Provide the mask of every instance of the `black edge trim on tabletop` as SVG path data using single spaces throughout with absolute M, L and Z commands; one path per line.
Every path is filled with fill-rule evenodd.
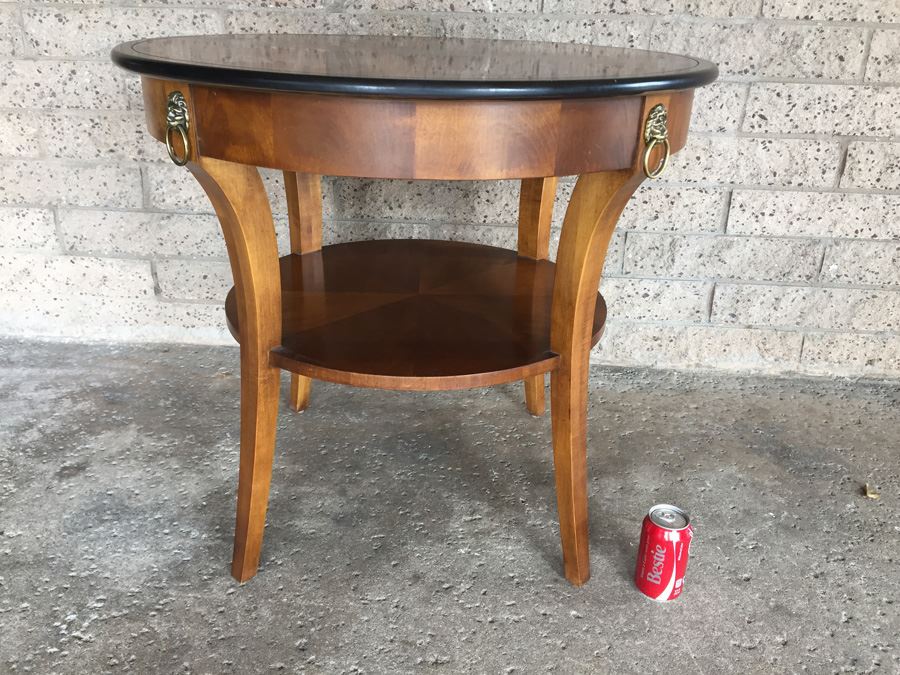
M 138 56 L 128 50 L 143 39 L 118 45 L 111 52 L 111 61 L 124 69 L 143 75 L 198 84 L 274 91 L 434 99 L 505 99 L 514 100 L 609 97 L 623 95 L 638 95 L 658 91 L 691 89 L 712 83 L 718 76 L 718 67 L 713 63 L 692 57 L 698 63 L 694 70 L 656 76 L 597 80 L 566 80 L 526 82 L 422 80 L 375 78 L 353 78 L 260 71 L 161 60 Z

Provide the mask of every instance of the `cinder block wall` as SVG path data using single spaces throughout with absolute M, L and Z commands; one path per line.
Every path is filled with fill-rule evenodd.
M 219 32 L 332 32 L 466 36 L 582 42 L 683 52 L 709 58 L 721 65 L 722 81 L 698 93 L 691 138 L 664 181 L 644 186 L 626 210 L 610 253 L 602 288 L 610 304 L 610 321 L 595 360 L 610 363 L 847 375 L 900 376 L 900 2 L 896 0 L 619 0 L 269 0 L 141 3 L 20 2 L 0 6 L 0 334 L 140 341 L 231 342 L 223 327 L 222 297 L 230 284 L 224 246 L 209 205 L 188 173 L 170 164 L 163 148 L 144 133 L 138 80 L 108 62 L 108 51 L 116 42 L 143 36 Z M 514 247 L 517 184 L 425 183 L 327 179 L 325 193 L 327 239 L 416 236 L 457 238 Z M 266 175 L 285 245 L 285 206 L 277 175 Z M 559 189 L 557 225 L 572 185 L 569 181 Z

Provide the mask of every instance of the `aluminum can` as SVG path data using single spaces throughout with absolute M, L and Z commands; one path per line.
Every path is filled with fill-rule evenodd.
M 660 504 L 652 507 L 643 521 L 635 575 L 635 583 L 639 590 L 652 599 L 662 602 L 674 600 L 682 593 L 688 560 L 690 543 L 693 537 L 693 531 L 688 514 L 673 505 Z

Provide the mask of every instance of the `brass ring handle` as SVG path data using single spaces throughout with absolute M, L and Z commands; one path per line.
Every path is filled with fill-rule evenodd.
M 190 154 L 190 149 L 189 140 L 186 127 L 183 125 L 167 126 L 166 133 L 166 147 L 170 158 L 176 166 L 184 166 L 188 161 Z M 172 143 L 172 131 L 176 131 L 180 134 L 184 151 L 183 157 L 178 156 Z
M 184 166 L 189 160 L 191 151 L 188 132 L 189 118 L 187 103 L 181 91 L 172 91 L 167 98 L 166 129 L 165 136 L 166 146 L 170 159 L 178 166 Z M 178 156 L 172 143 L 172 134 L 173 130 L 179 133 L 184 151 L 183 157 Z
M 670 155 L 670 144 L 668 138 L 659 139 L 653 138 L 646 147 L 643 156 L 643 169 L 646 176 L 651 179 L 656 179 L 662 174 L 667 167 Z M 664 154 L 657 166 L 652 171 L 649 167 L 649 163 L 653 149 L 660 144 L 664 144 Z
M 645 122 L 644 135 L 645 149 L 643 155 L 643 170 L 646 176 L 651 179 L 658 178 L 666 168 L 670 157 L 670 144 L 668 138 L 667 120 L 668 122 L 667 110 L 663 104 L 656 104 L 650 111 Z M 652 152 L 661 143 L 664 148 L 664 154 L 661 160 L 654 169 L 650 169 L 649 164 Z

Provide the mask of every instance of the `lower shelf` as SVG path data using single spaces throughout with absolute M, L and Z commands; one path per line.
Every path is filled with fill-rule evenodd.
M 414 390 L 455 389 L 498 384 L 553 370 L 559 357 L 549 349 L 550 316 L 555 264 L 518 256 L 515 251 L 467 243 L 424 240 L 379 240 L 330 245 L 315 253 L 285 256 L 280 260 L 283 300 L 283 345 L 271 351 L 273 365 L 316 379 L 360 386 Z M 226 300 L 226 313 L 232 334 L 240 340 L 236 294 L 232 288 Z M 593 345 L 598 341 L 606 316 L 606 305 L 598 293 L 593 325 Z

